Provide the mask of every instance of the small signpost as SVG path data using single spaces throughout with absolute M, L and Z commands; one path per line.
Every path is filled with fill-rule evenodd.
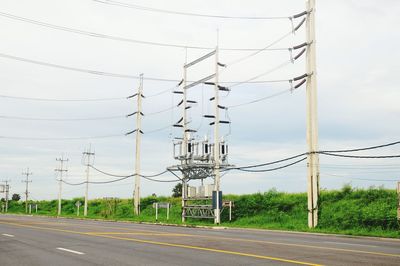
M 171 207 L 171 204 L 166 202 L 161 202 L 159 203 L 155 202 L 157 203 L 153 203 L 153 208 L 157 209 L 156 210 L 156 215 L 155 213 L 156 219 L 157 222 L 158 220 L 158 210 L 159 208 L 163 208 L 167 209 L 167 220 L 169 220 L 169 211 Z
M 78 201 L 75 203 L 75 205 L 77 208 L 77 216 L 79 216 L 80 209 L 81 203 L 82 202 Z
M 400 222 L 400 181 L 398 182 L 397 183 L 397 193 L 398 199 L 397 214 L 397 218 Z
M 225 207 L 229 207 L 229 221 L 233 220 L 232 219 L 232 209 L 234 206 L 234 202 L 232 201 L 223 201 L 222 206 Z

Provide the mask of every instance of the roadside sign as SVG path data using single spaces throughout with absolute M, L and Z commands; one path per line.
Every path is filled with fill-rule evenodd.
M 165 202 L 161 202 L 159 203 L 153 203 L 153 208 L 156 208 L 156 204 L 157 204 L 158 208 L 164 208 L 168 209 L 166 208 L 171 208 L 172 205 L 169 203 Z
M 78 200 L 75 204 L 76 208 L 77 207 L 81 206 L 81 202 L 79 201 Z

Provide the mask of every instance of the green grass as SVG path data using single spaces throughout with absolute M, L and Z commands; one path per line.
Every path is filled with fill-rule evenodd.
M 307 193 L 284 193 L 273 190 L 267 192 L 247 195 L 224 195 L 224 200 L 233 200 L 235 204 L 233 211 L 233 221 L 228 222 L 228 210 L 224 210 L 222 217 L 222 226 L 302 231 L 309 232 L 334 233 L 343 234 L 400 238 L 400 226 L 397 220 L 397 195 L 395 191 L 381 188 L 357 189 L 346 186 L 342 190 L 321 191 L 320 199 L 318 228 L 312 229 L 307 228 Z M 121 199 L 114 205 L 102 199 L 89 200 L 88 218 L 95 218 L 144 222 L 155 222 L 155 209 L 151 206 L 155 202 L 169 202 L 173 204 L 170 213 L 170 219 L 166 221 L 166 209 L 159 209 L 159 217 L 158 222 L 177 224 L 181 224 L 181 199 L 169 197 L 147 197 L 141 199 L 141 216 L 137 217 L 133 215 L 132 199 Z M 38 215 L 56 216 L 57 200 L 50 201 L 40 201 Z M 78 200 L 83 202 L 82 197 L 70 200 L 62 200 L 64 217 L 76 217 L 76 208 L 74 203 Z M 25 213 L 24 202 L 10 202 L 9 212 L 16 213 Z M 204 220 L 190 219 L 185 224 L 190 225 L 213 225 L 211 220 Z M 83 218 L 83 205 L 80 218 Z

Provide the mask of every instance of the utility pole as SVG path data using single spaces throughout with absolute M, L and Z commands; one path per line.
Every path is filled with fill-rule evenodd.
M 397 218 L 399 222 L 400 220 L 400 181 L 398 182 L 397 183 L 397 190 L 396 188 L 397 192 L 398 201 L 397 212 Z
M 141 134 L 143 133 L 141 129 L 141 119 L 143 114 L 142 110 L 142 106 L 143 88 L 143 74 L 140 74 L 140 84 L 138 88 L 137 97 L 137 101 L 136 124 L 136 144 L 135 148 L 136 152 L 135 157 L 135 176 L 134 199 L 134 214 L 136 215 L 140 215 L 140 154 L 141 138 Z
M 5 211 L 6 213 L 8 212 L 8 208 L 9 192 L 9 185 L 8 183 L 12 180 L 3 180 L 2 182 L 6 183 L 5 184 L 5 195 L 6 193 L 5 198 Z
M 183 166 L 187 164 L 188 152 L 188 136 L 187 127 L 188 123 L 187 114 L 187 88 L 186 90 L 187 84 L 187 60 L 188 52 L 187 54 L 187 49 L 186 47 L 185 54 L 185 63 L 183 69 L 184 74 L 182 86 L 183 86 L 183 97 L 182 102 L 183 114 L 182 118 L 183 118 L 182 122 L 183 130 L 183 138 L 182 142 L 183 150 L 183 155 L 185 159 L 185 160 L 182 161 Z M 182 222 L 186 222 L 186 207 L 187 203 L 185 200 L 187 197 L 187 177 L 185 172 L 183 172 L 182 185 Z
M 29 180 L 29 176 L 33 174 L 32 172 L 29 172 L 29 168 L 27 168 L 26 172 L 23 172 L 22 175 L 25 176 L 26 176 L 26 180 L 22 180 L 22 182 L 26 183 L 25 197 L 25 201 L 26 213 L 28 213 L 28 202 L 29 192 L 29 188 L 28 184 L 32 182 L 32 180 Z
M 83 152 L 83 160 L 84 162 L 86 158 L 85 166 L 86 164 L 86 186 L 85 193 L 84 212 L 84 216 L 87 216 L 88 202 L 88 198 L 89 180 L 89 171 L 91 164 L 91 156 L 94 156 L 95 154 L 95 153 L 91 151 L 91 143 L 88 148 L 87 151 Z
M 219 51 L 218 42 L 219 36 L 217 36 L 217 44 L 215 52 L 215 97 L 214 102 L 215 112 L 214 135 L 214 155 L 215 165 L 214 170 L 215 180 L 214 189 L 216 192 L 216 207 L 214 211 L 215 213 L 215 217 L 214 224 L 220 224 L 220 208 L 219 203 L 221 199 L 219 198 L 220 196 L 220 151 L 219 126 L 220 122 L 219 107 L 220 109 L 219 102 Z
M 308 159 L 308 175 L 307 184 L 308 206 L 308 224 L 309 228 L 313 228 L 317 226 L 318 222 L 318 208 L 319 186 L 320 173 L 319 170 L 319 162 L 318 147 L 317 101 L 316 58 L 315 20 L 315 0 L 307 0 L 307 7 L 306 38 L 308 45 L 306 56 L 306 67 L 308 76 L 306 86 L 307 108 L 307 129 Z
M 54 170 L 57 172 L 59 172 L 60 176 L 58 182 L 59 180 L 59 185 L 58 202 L 58 216 L 62 215 L 61 214 L 61 206 L 62 188 L 63 176 L 63 172 L 67 172 L 68 170 L 63 168 L 64 164 L 64 162 L 68 162 L 68 159 L 64 159 L 63 154 L 61 158 L 56 158 L 56 161 L 60 162 L 60 167 Z

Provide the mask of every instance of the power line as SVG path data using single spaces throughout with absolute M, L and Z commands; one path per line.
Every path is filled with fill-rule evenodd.
M 368 156 L 352 155 L 336 154 L 324 152 L 318 152 L 319 154 L 331 156 L 340 157 L 349 158 L 366 159 L 376 159 L 393 158 L 400 158 L 400 155 L 391 155 L 373 156 Z
M 38 101 L 42 101 L 59 102 L 92 102 L 107 101 L 122 100 L 126 100 L 126 97 L 103 98 L 95 98 L 89 99 L 91 98 L 85 99 L 64 99 L 48 98 L 44 98 L 24 97 L 14 96 L 4 95 L 0 95 L 0 98 L 12 99 L 19 100 Z
M 289 16 L 231 16 L 225 15 L 207 14 L 188 12 L 184 12 L 180 11 L 170 10 L 155 8 L 122 2 L 118 1 L 110 0 L 91 0 L 93 1 L 104 4 L 119 6 L 144 11 L 161 13 L 177 15 L 188 16 L 208 18 L 221 19 L 257 20 L 279 20 L 292 18 Z
M 367 181 L 374 181 L 391 182 L 396 182 L 399 180 L 387 179 L 374 179 L 358 178 L 350 177 L 342 175 L 326 173 L 322 173 L 322 175 L 326 175 L 330 176 L 341 177 L 351 179 Z
M 329 153 L 338 153 L 349 152 L 353 152 L 369 150 L 381 148 L 392 146 L 400 144 L 400 141 L 395 141 L 397 142 L 393 142 L 385 144 L 374 146 L 367 147 L 363 148 L 347 149 L 343 150 L 326 150 L 320 152 Z
M 246 172 L 268 172 L 278 170 L 292 166 L 301 162 L 307 159 L 307 157 L 304 157 L 294 162 L 278 167 L 267 169 L 250 170 L 241 168 L 235 169 L 235 168 L 233 169 L 238 170 Z M 228 170 L 230 170 L 229 168 Z
M 3 119 L 21 120 L 32 121 L 81 121 L 100 120 L 108 120 L 117 119 L 126 118 L 126 116 L 114 116 L 102 117 L 82 118 L 45 118 L 29 117 L 9 116 L 0 115 L 0 118 Z
M 54 141 L 73 140 L 79 140 L 98 139 L 106 138 L 121 137 L 126 135 L 124 134 L 115 134 L 111 135 L 94 136 L 80 137 L 73 137 L 55 138 L 45 137 L 41 138 L 27 137 L 4 136 L 0 136 L 0 139 L 19 140 L 26 140 L 45 141 Z
M 230 108 L 234 108 L 238 107 L 255 103 L 267 100 L 287 93 L 292 91 L 292 89 L 287 89 L 271 95 L 260 98 L 250 101 L 238 104 L 230 105 L 226 107 Z
M 11 19 L 28 23 L 48 28 L 55 30 L 58 30 L 87 36 L 97 38 L 107 39 L 117 41 L 127 42 L 154 46 L 187 49 L 210 50 L 215 49 L 214 47 L 196 46 L 159 42 L 147 41 L 116 36 L 99 33 L 73 28 L 61 26 L 40 21 L 22 17 L 11 14 L 10 13 L 0 12 L 0 16 L 2 16 Z M 261 49 L 257 48 L 222 48 L 222 50 L 235 51 L 257 51 Z M 266 51 L 286 50 L 289 48 L 276 48 L 274 49 L 263 49 Z
M 10 55 L 2 53 L 0 53 L 0 57 L 14 60 L 27 63 L 35 64 L 43 66 L 78 72 L 96 75 L 103 76 L 113 77 L 117 78 L 136 79 L 140 79 L 140 77 L 135 75 L 119 74 L 118 73 L 106 72 L 95 70 L 80 68 L 72 67 L 56 64 L 40 61 Z M 273 83 L 286 82 L 290 80 L 264 80 L 262 81 L 249 81 L 241 82 L 231 81 L 219 82 L 222 83 L 234 84 L 238 83 L 242 84 L 247 83 L 259 84 L 266 83 Z M 171 79 L 152 77 L 145 77 L 142 79 L 150 81 L 167 82 L 180 82 L 180 80 L 175 79 Z

